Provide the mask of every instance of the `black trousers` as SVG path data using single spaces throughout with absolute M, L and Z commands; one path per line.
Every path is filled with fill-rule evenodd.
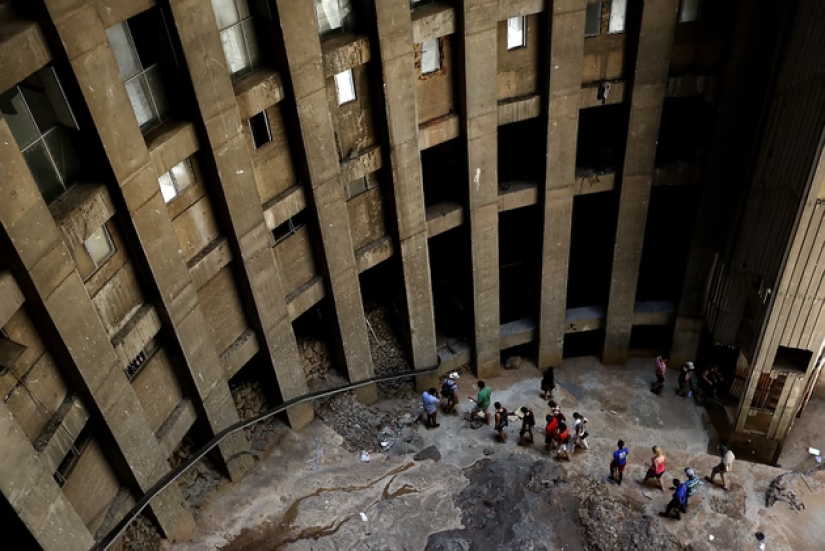
M 681 517 L 680 509 L 682 508 L 682 504 L 680 502 L 677 498 L 673 498 L 668 504 L 664 513 L 669 516 L 671 511 L 675 509 L 677 519 L 680 519 Z

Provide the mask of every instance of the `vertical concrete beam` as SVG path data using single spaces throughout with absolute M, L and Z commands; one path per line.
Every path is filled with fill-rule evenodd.
M 237 249 L 246 293 L 251 299 L 247 305 L 262 342 L 267 343 L 263 349 L 276 377 L 283 400 L 289 400 L 309 393 L 302 361 L 287 311 L 281 277 L 271 246 L 271 235 L 266 226 L 249 153 L 241 128 L 242 123 L 230 76 L 224 64 L 212 60 L 223 60 L 223 51 L 211 3 L 191 0 L 171 0 L 170 5 L 194 86 L 198 106 L 206 128 L 207 139 L 219 174 L 220 197 L 216 197 L 216 204 L 227 214 L 229 238 Z M 287 412 L 291 426 L 297 430 L 313 419 L 312 405 L 307 403 L 292 408 Z
M 499 295 L 499 276 L 497 142 L 498 112 L 497 95 L 497 36 L 498 2 L 494 0 L 464 0 L 462 4 L 463 36 L 461 65 L 463 70 L 460 98 L 463 111 L 462 125 L 464 137 L 467 141 L 469 201 L 474 307 L 474 332 L 476 371 L 479 378 L 498 376 L 500 369 L 499 348 L 500 326 Z
M 389 142 L 392 173 L 392 186 L 406 297 L 413 364 L 417 370 L 437 364 L 434 314 L 421 163 L 418 139 L 416 80 L 410 7 L 408 0 L 376 0 L 376 10 L 384 88 L 385 107 L 389 132 Z
M 602 361 L 606 364 L 622 364 L 626 362 L 633 320 L 635 300 L 646 222 L 661 116 L 666 90 L 670 56 L 679 0 L 646 0 L 643 4 L 639 39 L 630 102 L 630 114 L 621 189 L 606 326 L 606 336 Z
M 32 446 L 3 401 L 0 401 L 0 432 L 3 436 L 3 444 L 0 448 L 0 491 L 39 545 L 46 551 L 86 551 L 95 541 L 81 519 L 53 479 L 53 473 L 47 471 Z
M 169 465 L 136 395 L 125 374 L 71 258 L 70 254 L 4 118 L 0 116 L 0 226 L 6 234 L 18 258 L 8 260 L 18 271 L 14 275 L 32 305 L 48 319 L 56 333 L 58 343 L 53 350 L 59 357 L 65 357 L 72 364 L 62 366 L 71 370 L 73 385 L 90 403 L 110 431 L 130 477 L 129 484 L 145 492 L 169 470 Z M 173 484 L 152 503 L 151 510 L 164 533 L 172 540 L 187 539 L 194 528 L 194 520 L 177 486 Z M 39 491 L 46 491 L 43 479 L 37 481 Z M 11 503 L 20 498 L 12 495 Z M 15 465 L 4 461 L 3 466 Z
M 374 373 L 349 221 L 344 194 L 344 183 L 341 179 L 340 166 L 327 95 L 322 52 L 313 3 L 308 0 L 276 0 L 289 73 L 295 98 L 303 148 L 306 159 L 311 189 L 319 223 L 325 260 L 343 353 L 350 381 L 354 382 L 373 377 Z M 373 401 L 377 398 L 374 386 L 361 391 L 358 396 L 364 401 Z
M 238 415 L 219 361 L 218 355 L 210 338 L 196 292 L 183 257 L 157 181 L 157 174 L 135 116 L 95 3 L 90 0 L 67 3 L 60 0 L 46 0 L 46 4 L 75 74 L 112 167 L 117 183 L 111 193 L 120 195 L 128 210 L 128 219 L 132 225 L 162 305 L 160 312 L 180 345 L 191 387 L 196 388 L 197 396 L 193 397 L 206 414 L 206 421 L 213 434 L 238 421 Z M 220 454 L 230 478 L 237 480 L 253 465 L 248 443 L 241 432 L 224 440 L 219 446 Z
M 544 220 L 540 314 L 539 325 L 539 369 L 559 364 L 562 360 L 566 315 L 566 300 L 576 163 L 576 151 L 584 42 L 584 29 L 587 0 L 565 0 L 551 3 L 552 9 L 548 14 L 550 32 L 549 59 L 547 154 L 544 202 Z

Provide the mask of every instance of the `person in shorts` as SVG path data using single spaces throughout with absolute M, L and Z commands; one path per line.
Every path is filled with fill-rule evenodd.
M 623 473 L 625 469 L 629 452 L 623 440 L 619 440 L 617 444 L 617 450 L 613 452 L 612 459 L 610 465 L 610 475 L 607 480 L 610 482 L 614 482 L 620 486 L 622 485 Z
M 474 402 L 475 405 L 470 415 L 470 420 L 474 420 L 478 413 L 484 412 L 484 423 L 489 425 L 490 419 L 489 409 L 491 401 L 491 388 L 486 385 L 484 381 L 478 380 L 478 386 L 479 390 L 476 397 L 468 396 L 470 400 Z
M 704 478 L 710 483 L 715 484 L 715 479 L 717 474 L 721 476 L 722 490 L 729 491 L 729 487 L 726 478 L 726 473 L 730 472 L 733 463 L 735 458 L 733 452 L 723 445 L 719 446 L 719 450 L 722 455 L 721 462 L 712 469 L 711 476 Z
M 507 439 L 504 429 L 509 425 L 508 413 L 507 409 L 502 406 L 500 402 L 496 402 L 494 405 L 495 409 L 495 430 L 498 434 L 499 439 L 503 444 Z
M 519 434 L 520 439 L 519 444 L 521 445 L 534 444 L 533 429 L 535 425 L 535 417 L 533 411 L 523 406 L 521 409 L 522 415 L 522 425 Z
M 563 459 L 570 461 L 568 450 L 569 443 L 571 438 L 570 436 L 570 432 L 567 425 L 564 421 L 559 420 L 557 428 L 555 432 L 556 456 L 557 460 Z
M 541 389 L 545 400 L 548 400 L 552 398 L 552 394 L 556 386 L 554 380 L 554 367 L 549 367 L 544 370 L 542 379 L 541 384 Z
M 441 425 L 437 422 L 437 407 L 440 402 L 436 388 L 430 388 L 422 394 L 422 405 L 427 418 L 426 426 L 428 429 L 438 427 Z
M 583 417 L 580 413 L 574 411 L 573 416 L 574 421 L 569 448 L 569 453 L 574 453 L 577 446 L 582 448 L 587 451 L 589 448 L 587 441 L 586 441 L 588 434 L 586 430 L 587 419 Z
M 655 374 L 656 380 L 651 387 L 651 392 L 658 394 L 660 394 L 666 380 L 666 375 L 669 359 L 667 355 L 657 356 L 655 363 Z
M 444 406 L 444 410 L 447 414 L 453 412 L 458 401 L 457 385 L 453 379 L 447 376 L 442 383 L 441 388 L 441 395 L 446 401 L 446 405 Z
M 638 480 L 638 484 L 645 484 L 648 479 L 654 478 L 657 482 L 661 491 L 666 490 L 662 481 L 662 477 L 666 470 L 666 457 L 665 455 L 659 446 L 653 446 L 652 451 L 653 449 L 654 456 L 651 460 L 650 466 L 643 480 Z

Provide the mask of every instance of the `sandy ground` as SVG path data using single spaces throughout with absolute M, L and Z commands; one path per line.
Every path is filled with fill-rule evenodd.
M 317 419 L 298 434 L 282 427 L 274 436 L 275 443 L 242 483 L 223 486 L 197 514 L 198 528 L 191 542 L 172 546 L 177 550 L 334 549 L 585 549 L 586 539 L 579 522 L 579 509 L 588 497 L 601 496 L 628 504 L 649 533 L 668 533 L 687 549 L 759 549 L 754 535 L 758 530 L 767 534 L 766 549 L 822 549 L 825 538 L 825 493 L 818 482 L 825 484 L 825 473 L 799 480 L 794 489 L 807 508 L 801 512 L 791 511 L 785 502 L 765 508 L 765 492 L 771 480 L 786 471 L 738 460 L 731 475 L 732 492 L 708 485 L 701 486 L 682 522 L 657 517 L 670 496 L 652 485 L 643 487 L 634 481 L 643 476 L 652 445 L 660 445 L 668 456 L 668 473 L 678 477 L 688 465 L 704 476 L 719 459 L 711 454 L 717 442 L 704 410 L 672 393 L 673 380 L 660 397 L 648 392 L 653 361 L 632 359 L 627 367 L 605 368 L 593 358 L 569 359 L 556 374 L 558 388 L 555 397 L 569 418 L 575 410 L 589 418 L 590 451 L 579 450 L 570 462 L 557 463 L 545 450 L 539 435 L 533 447 L 517 446 L 518 424 L 510 424 L 507 444 L 496 443 L 491 427 L 473 430 L 461 415 L 441 415 L 441 427 L 429 431 L 414 424 L 416 449 L 437 445 L 442 461 L 414 461 L 412 454 L 392 458 L 377 453 L 368 464 L 341 448 L 342 438 Z M 539 394 L 539 372 L 528 362 L 490 382 L 494 398 L 513 411 L 524 405 L 533 408 L 540 423 L 548 409 Z M 626 440 L 631 453 L 623 487 L 605 482 L 610 455 L 618 438 Z M 464 376 L 459 382 L 460 409 L 467 409 L 475 380 Z M 649 539 L 639 540 L 636 549 L 650 549 Z

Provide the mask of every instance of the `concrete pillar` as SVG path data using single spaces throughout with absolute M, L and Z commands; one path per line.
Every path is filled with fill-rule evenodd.
M 53 473 L 47 471 L 28 439 L 12 416 L 5 403 L 0 400 L 0 433 L 4 438 L 3 446 L 0 446 L 0 491 L 39 545 L 46 551 L 85 551 L 93 545 L 94 539 L 53 478 Z
M 172 0 L 170 4 L 194 87 L 196 98 L 205 126 L 208 143 L 219 175 L 219 192 L 215 202 L 224 212 L 229 237 L 237 252 L 246 293 L 251 299 L 246 301 L 253 323 L 262 343 L 265 356 L 274 370 L 283 399 L 288 400 L 307 394 L 308 390 L 303 365 L 287 310 L 280 273 L 271 246 L 271 235 L 266 226 L 248 149 L 241 130 L 242 123 L 230 76 L 224 64 L 212 63 L 208 60 L 222 59 L 223 51 L 211 3 L 191 0 Z M 313 419 L 312 404 L 306 403 L 292 408 L 287 412 L 292 429 L 301 428 Z
M 544 206 L 544 220 L 538 362 L 540 369 L 559 364 L 562 360 L 566 317 L 566 298 L 576 164 L 576 151 L 583 57 L 586 0 L 568 0 L 552 2 L 552 12 L 548 13 L 550 29 L 549 60 L 547 154 Z
M 639 38 L 630 101 L 630 114 L 621 189 L 606 326 L 606 336 L 602 361 L 606 364 L 626 364 L 634 314 L 635 298 L 644 238 L 650 191 L 655 165 L 656 150 L 662 109 L 666 92 L 669 64 L 679 0 L 648 0 L 643 3 Z
M 341 179 L 340 166 L 327 95 L 322 52 L 313 3 L 309 0 L 276 0 L 277 9 L 283 35 L 285 55 L 293 91 L 313 202 L 317 212 L 327 273 L 345 362 L 350 381 L 354 382 L 373 377 L 374 373 L 355 257 L 344 193 L 345 182 Z M 375 386 L 369 386 L 359 390 L 359 398 L 370 403 L 377 399 Z
M 430 266 L 428 249 L 427 228 L 420 154 L 418 143 L 418 132 L 416 94 L 416 78 L 409 0 L 377 0 L 376 5 L 377 22 L 384 82 L 384 96 L 388 128 L 395 214 L 406 296 L 413 365 L 417 369 L 429 367 L 437 363 L 436 341 Z
M 159 310 L 164 322 L 171 327 L 180 347 L 191 387 L 196 389 L 197 395 L 191 397 L 205 413 L 208 426 L 213 434 L 238 421 L 239 417 L 206 325 L 188 269 L 184 260 L 157 181 L 157 174 L 135 116 L 95 3 L 89 0 L 68 4 L 60 0 L 47 0 L 46 4 L 75 74 L 112 167 L 117 183 L 111 190 L 116 203 L 120 199 L 128 210 L 128 219 L 137 237 L 143 257 L 160 299 Z M 223 440 L 219 447 L 220 456 L 229 475 L 233 480 L 240 478 L 253 464 L 248 444 L 242 432 Z
M 463 112 L 462 123 L 464 137 L 467 141 L 469 201 L 474 307 L 474 330 L 476 373 L 479 378 L 494 377 L 500 373 L 499 338 L 500 332 L 499 289 L 497 138 L 498 118 L 497 28 L 498 4 L 497 0 L 464 0 L 461 5 L 463 32 L 460 63 L 464 77 L 460 83 L 460 101 Z
M 70 254 L 4 118 L 0 118 L 0 224 L 18 256 L 8 260 L 33 312 L 46 319 L 51 326 L 44 328 L 46 334 L 52 333 L 52 352 L 60 361 L 74 387 L 84 398 L 84 402 L 105 424 L 112 435 L 130 480 L 125 481 L 136 489 L 146 491 L 169 470 L 169 465 L 134 390 L 128 380 L 71 258 Z M 150 508 L 164 534 L 171 540 L 187 539 L 194 528 L 194 520 L 177 486 L 172 485 L 154 500 Z M 35 481 L 39 490 L 47 488 L 43 479 Z M 22 498 L 13 494 L 6 498 L 12 503 Z M 3 460 L 3 466 L 14 465 Z

